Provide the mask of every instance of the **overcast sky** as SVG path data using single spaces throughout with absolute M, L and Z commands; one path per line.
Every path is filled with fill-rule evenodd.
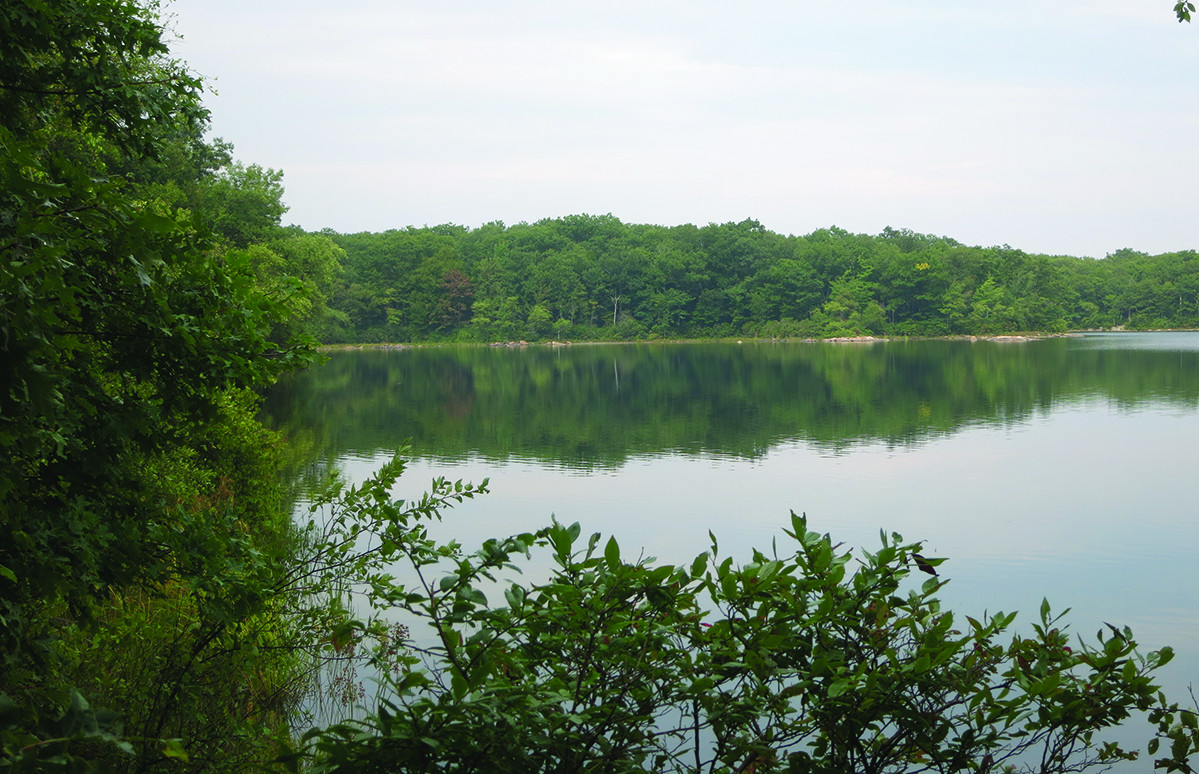
M 440 224 L 531 221 L 574 213 L 613 214 L 626 222 L 672 225 L 757 219 L 774 231 L 799 235 L 832 225 L 873 235 L 888 226 L 953 237 L 968 244 L 1006 244 L 1032 252 L 1101 256 L 1125 246 L 1152 253 L 1199 247 L 1199 26 L 1176 23 L 1170 0 L 906 0 L 662 1 L 330 0 L 176 0 L 167 10 L 180 37 L 172 49 L 210 82 L 213 134 L 235 143 L 239 160 L 284 170 L 289 223 L 348 232 Z

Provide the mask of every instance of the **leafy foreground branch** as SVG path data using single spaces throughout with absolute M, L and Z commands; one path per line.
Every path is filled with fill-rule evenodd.
M 625 560 L 616 539 L 581 538 L 580 526 L 555 523 L 535 533 L 487 541 L 475 552 L 429 538 L 425 525 L 446 507 L 487 489 L 439 481 L 420 503 L 393 502 L 388 493 L 405 466 L 398 458 L 362 487 L 329 496 L 324 529 L 309 571 L 345 588 L 364 588 L 372 610 L 408 626 L 414 635 L 373 660 L 384 691 L 373 715 L 308 733 L 282 760 L 292 771 L 523 772 L 911 772 L 1004 771 L 1077 772 L 1138 756 L 1099 735 L 1138 714 L 1152 722 L 1151 756 L 1166 738 L 1170 754 L 1155 761 L 1157 769 L 1190 772 L 1187 758 L 1196 743 L 1195 714 L 1166 703 L 1151 674 L 1171 658 L 1170 649 L 1140 655 L 1128 628 L 1099 632 L 1094 643 L 1074 641 L 1046 601 L 1030 633 L 1008 634 L 1014 613 L 973 619 L 944 610 L 935 597 L 945 582 L 936 572 L 941 559 L 924 558 L 919 544 L 883 535 L 880 550 L 853 557 L 793 513 L 787 536 L 793 553 L 755 554 L 743 565 L 720 555 L 716 541 L 687 567 Z M 549 551 L 554 566 L 548 582 L 513 583 L 507 578 L 535 551 Z M 358 638 L 380 625 L 378 618 L 348 625 Z

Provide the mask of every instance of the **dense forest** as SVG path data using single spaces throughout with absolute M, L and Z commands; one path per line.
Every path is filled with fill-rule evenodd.
M 784 238 L 753 223 L 662 229 L 585 216 L 515 226 L 445 227 L 351 236 L 284 228 L 281 173 L 235 160 L 229 143 L 209 139 L 202 81 L 170 54 L 156 3 L 130 0 L 8 0 L 0 13 L 0 770 L 21 772 L 492 771 L 987 771 L 1037 758 L 1042 772 L 1075 772 L 1138 755 L 1094 735 L 1148 712 L 1147 750 L 1166 769 L 1183 771 L 1199 740 L 1197 713 L 1168 702 L 1153 680 L 1172 652 L 1140 653 L 1130 630 L 1111 626 L 1093 643 L 1074 641 L 1046 602 L 1030 632 L 1011 633 L 1011 613 L 958 618 L 940 608 L 938 560 L 895 535 L 859 558 L 792 517 L 789 556 L 729 558 L 714 547 L 685 568 L 621 556 L 619 544 L 555 522 L 535 533 L 485 541 L 478 550 L 429 538 L 425 525 L 487 487 L 438 481 L 416 502 L 393 501 L 399 458 L 359 487 L 330 482 L 313 498 L 323 520 L 295 515 L 292 487 L 304 445 L 265 428 L 257 418 L 263 392 L 285 373 L 312 365 L 314 340 L 453 339 L 903 333 L 1193 324 L 1197 308 L 1190 253 L 1154 258 L 1128 253 L 1090 262 L 978 249 L 898 231 L 867 238 L 834 231 Z M 378 675 L 384 700 L 361 709 L 358 719 L 312 730 L 314 706 L 365 701 L 347 675 L 359 663 Z M 495 579 L 536 550 L 553 556 L 554 575 L 497 590 Z M 391 617 L 399 611 L 422 625 L 419 636 Z M 351 590 L 367 595 L 368 613 L 348 602 Z
M 1123 327 L 1135 329 L 1199 327 L 1199 254 L 1189 251 L 1152 256 L 1126 249 L 1100 259 L 1030 254 L 1008 247 L 970 247 L 950 239 L 888 228 L 874 237 L 828 227 L 804 236 L 783 236 L 755 221 L 670 227 L 626 224 L 613 216 L 575 215 L 508 226 L 496 222 L 473 229 L 451 225 L 354 234 L 323 233 L 344 251 L 337 275 L 319 280 L 328 297 L 328 313 L 313 330 L 328 343 L 431 340 L 470 341 L 690 338 L 737 336 L 776 338 L 872 335 L 925 336 Z
M 290 573 L 302 549 L 284 474 L 290 450 L 256 420 L 258 391 L 285 371 L 311 362 L 311 350 L 300 330 L 322 314 L 314 279 L 335 268 L 336 247 L 326 238 L 282 229 L 279 174 L 233 160 L 231 145 L 203 139 L 209 126 L 200 81 L 169 54 L 156 12 L 136 3 L 14 1 L 0 9 L 0 770 L 204 770 L 243 771 L 272 755 L 277 740 L 286 737 L 310 682 L 316 638 L 304 633 L 310 600 Z

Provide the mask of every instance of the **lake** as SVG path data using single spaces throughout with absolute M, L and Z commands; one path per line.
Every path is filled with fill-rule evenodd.
M 748 560 L 751 546 L 769 549 L 794 510 L 848 547 L 876 548 L 880 529 L 925 542 L 928 554 L 946 557 L 944 601 L 963 613 L 1021 610 L 1030 621 L 1045 596 L 1058 609 L 1069 607 L 1072 629 L 1091 638 L 1104 622 L 1131 626 L 1144 650 L 1172 644 L 1179 654 L 1160 676 L 1177 701 L 1199 673 L 1198 563 L 1199 333 L 1105 333 L 1018 343 L 983 341 L 896 341 L 856 344 L 765 342 L 440 348 L 334 352 L 324 364 L 284 380 L 267 398 L 264 415 L 312 462 L 312 476 L 333 465 L 354 481 L 365 477 L 407 439 L 414 453 L 400 496 L 419 494 L 434 476 L 491 481 L 492 494 L 454 509 L 438 529 L 470 546 L 489 536 L 535 530 L 551 518 L 617 537 L 626 555 L 644 553 L 672 563 L 686 562 L 708 547 L 710 530 L 726 554 Z M 1120 771 L 1151 770 L 1145 762 Z

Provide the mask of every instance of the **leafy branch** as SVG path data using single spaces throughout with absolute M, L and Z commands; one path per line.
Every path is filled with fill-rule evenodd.
M 483 489 L 439 480 L 416 504 L 388 499 L 402 463 L 396 460 L 378 478 L 333 500 L 339 517 L 329 546 L 355 559 L 335 563 L 345 582 L 366 589 L 371 609 L 429 625 L 432 639 L 415 636 L 377 661 L 387 691 L 369 717 L 312 731 L 280 759 L 295 771 L 346 772 L 373 766 L 403 770 L 686 772 L 931 772 L 1012 770 L 1058 774 L 1083 771 L 1139 756 L 1100 735 L 1143 710 L 1158 729 L 1147 748 L 1152 755 L 1168 737 L 1171 751 L 1156 766 L 1187 773 L 1196 715 L 1165 702 L 1151 676 L 1173 656 L 1169 649 L 1141 655 L 1129 630 L 1112 627 L 1093 643 L 1071 638 L 1062 617 L 1044 603 L 1029 631 L 1007 637 L 1015 614 L 958 618 L 936 598 L 945 581 L 921 545 L 883 534 L 878 551 L 850 553 L 807 527 L 806 518 L 791 514 L 791 553 L 757 553 L 740 566 L 713 546 L 687 566 L 659 565 L 652 558 L 624 559 L 618 542 L 555 521 L 538 532 L 485 542 L 474 552 L 429 538 L 424 523 Z M 503 576 L 536 549 L 547 551 L 553 566 L 545 580 L 514 584 Z M 502 591 L 503 603 L 490 603 L 484 589 Z M 366 533 L 375 541 L 348 548 Z

